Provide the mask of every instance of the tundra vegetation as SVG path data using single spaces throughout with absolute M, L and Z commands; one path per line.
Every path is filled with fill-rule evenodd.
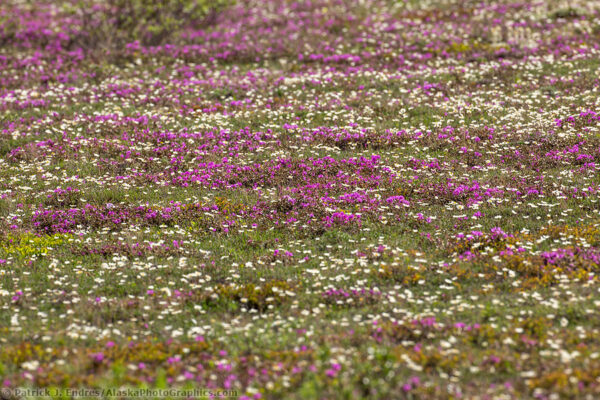
M 297 399 L 598 398 L 600 394 L 600 106 L 600 1 L 429 0 L 279 0 L 197 1 L 188 0 L 26 1 L 8 0 L 0 2 L 0 386 L 59 388 L 200 388 L 237 391 L 240 399 Z

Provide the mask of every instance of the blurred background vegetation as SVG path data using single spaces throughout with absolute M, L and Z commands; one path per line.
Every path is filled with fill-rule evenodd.
M 109 53 L 119 52 L 126 44 L 138 41 L 143 46 L 156 46 L 168 43 L 177 44 L 183 40 L 182 33 L 187 29 L 205 29 L 216 23 L 218 14 L 234 4 L 236 0 L 53 0 L 0 0 L 0 47 L 10 43 L 12 47 L 27 48 L 33 46 L 45 47 L 61 34 L 65 34 L 60 38 L 62 48 L 71 50 L 79 48 L 88 51 L 105 50 Z M 48 25 L 48 21 L 62 21 L 60 26 Z M 39 22 L 39 26 L 35 26 L 36 18 Z
M 83 47 L 104 47 L 108 49 L 137 41 L 144 45 L 158 45 L 177 40 L 183 28 L 190 27 L 200 27 L 212 24 L 219 11 L 233 4 L 234 0 L 108 0 L 100 3 L 89 0 L 79 0 L 70 6 L 73 14 L 81 18 L 84 26 L 88 27 L 89 36 L 81 38 Z

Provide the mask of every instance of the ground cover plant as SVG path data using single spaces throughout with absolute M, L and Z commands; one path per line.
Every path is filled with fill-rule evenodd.
M 199 388 L 234 391 L 240 399 L 475 398 L 598 398 L 600 394 L 600 176 L 600 2 L 419 0 L 203 1 L 10 1 L 0 3 L 0 385 L 4 388 Z

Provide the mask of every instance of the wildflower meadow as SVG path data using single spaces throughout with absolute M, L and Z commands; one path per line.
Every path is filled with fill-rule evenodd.
M 236 0 L 7 0 L 0 2 L 0 398 L 23 398 L 16 389 L 57 389 L 56 398 L 72 398 L 64 389 L 202 389 L 202 395 L 190 397 L 252 399 L 600 399 L 600 1 L 568 0 Z

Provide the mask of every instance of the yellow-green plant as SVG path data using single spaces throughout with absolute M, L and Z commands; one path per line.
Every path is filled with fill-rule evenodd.
M 54 246 L 58 246 L 66 242 L 72 236 L 68 234 L 59 234 L 39 236 L 29 233 L 26 233 L 18 235 L 9 234 L 6 238 L 0 245 L 0 250 L 3 254 L 19 257 L 42 256 L 48 253 Z

